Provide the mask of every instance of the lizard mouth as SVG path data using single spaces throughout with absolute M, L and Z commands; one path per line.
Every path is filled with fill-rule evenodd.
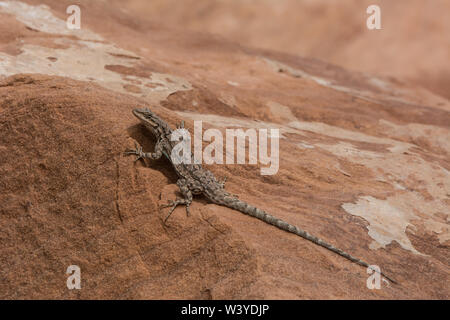
M 133 113 L 137 118 L 142 119 L 146 119 L 152 116 L 149 109 L 135 109 L 134 108 Z

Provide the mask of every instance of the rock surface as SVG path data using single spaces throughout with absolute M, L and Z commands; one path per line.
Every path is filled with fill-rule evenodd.
M 83 14 L 82 30 L 69 30 L 65 27 L 66 9 L 70 1 L 0 1 L 0 143 L 0 297 L 4 299 L 48 298 L 193 299 L 389 299 L 449 299 L 450 101 L 419 87 L 390 78 L 372 76 L 289 54 L 243 46 L 216 36 L 166 27 L 128 13 L 118 6 L 104 6 L 103 2 L 80 1 Z M 373 264 L 397 280 L 398 285 L 383 282 L 381 290 L 368 290 L 366 270 L 320 247 L 230 209 L 212 205 L 200 198 L 194 200 L 189 218 L 182 207 L 176 210 L 166 226 L 162 223 L 167 211 L 157 208 L 177 195 L 176 176 L 167 160 L 135 162 L 122 154 L 136 142 L 151 151 L 156 143 L 130 112 L 137 106 L 147 106 L 173 126 L 184 118 L 187 128 L 193 130 L 193 120 L 204 120 L 204 128 L 280 128 L 280 169 L 275 176 L 260 176 L 260 165 L 208 165 L 218 177 L 228 176 L 227 189 L 242 199 L 300 227 Z M 68 290 L 66 270 L 69 265 L 81 266 L 82 290 Z
M 313 57 L 354 70 L 393 76 L 405 79 L 423 86 L 450 99 L 450 20 L 447 16 L 450 11 L 450 2 L 446 0 L 425 1 L 421 0 L 248 0 L 182 0 L 130 0 L 125 4 L 120 0 L 113 0 L 131 14 L 172 26 L 201 32 L 208 31 L 252 46 L 286 52 L 296 55 Z M 381 8 L 381 30 L 367 30 L 366 21 L 369 16 L 366 11 L 369 6 L 376 4 Z

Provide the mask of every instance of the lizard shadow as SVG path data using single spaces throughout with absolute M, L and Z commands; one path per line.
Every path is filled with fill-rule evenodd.
M 137 124 L 132 126 L 127 129 L 128 135 L 132 138 L 142 147 L 144 152 L 154 152 L 156 143 L 155 137 L 141 124 Z M 146 167 L 156 170 L 160 171 L 169 181 L 169 183 L 176 183 L 178 179 L 178 176 L 173 168 L 172 164 L 166 157 L 162 156 L 159 160 L 142 159 L 138 161 L 144 161 Z

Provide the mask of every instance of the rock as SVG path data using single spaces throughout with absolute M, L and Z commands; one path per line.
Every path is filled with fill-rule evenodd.
M 0 149 L 0 298 L 5 299 L 325 299 L 448 299 L 449 242 L 450 146 L 450 102 L 424 89 L 390 79 L 350 71 L 318 61 L 272 51 L 251 48 L 211 35 L 173 29 L 131 16 L 115 5 L 104 7 L 82 0 L 83 28 L 72 33 L 64 30 L 65 2 L 44 1 L 48 6 L 37 6 L 37 1 L 18 2 L 1 1 L 0 21 L 8 21 L 8 36 L 0 37 Z M 130 112 L 136 106 L 147 106 L 173 126 L 183 119 L 191 132 L 194 120 L 203 120 L 204 129 L 215 128 L 223 132 L 229 127 L 281 129 L 279 173 L 271 176 L 260 176 L 261 165 L 207 165 L 219 177 L 228 176 L 227 189 L 238 197 L 314 234 L 380 268 L 400 283 L 396 285 L 383 282 L 381 290 L 368 290 L 366 270 L 318 246 L 235 211 L 196 199 L 187 218 L 183 207 L 176 210 L 166 225 L 162 224 L 167 212 L 157 207 L 176 197 L 176 175 L 167 159 L 135 162 L 122 154 L 137 141 L 147 151 L 153 150 L 155 141 Z M 66 269 L 73 264 L 81 267 L 81 290 L 68 290 Z
M 151 2 L 143 0 L 129 0 L 126 4 L 119 0 L 113 0 L 131 14 L 169 26 L 203 32 L 208 31 L 247 45 L 315 58 L 342 66 L 349 69 L 392 76 L 417 84 L 450 99 L 450 66 L 448 62 L 450 54 L 450 21 L 447 17 L 450 7 L 448 0 L 436 0 L 431 3 L 420 0 L 379 0 L 375 2 L 371 0 L 348 0 L 344 1 L 316 0 L 286 0 L 270 1 L 250 0 L 230 0 L 225 2 L 220 0 L 156 0 Z M 366 21 L 370 15 L 366 13 L 367 7 L 377 4 L 381 11 L 381 30 L 369 30 L 366 26 Z

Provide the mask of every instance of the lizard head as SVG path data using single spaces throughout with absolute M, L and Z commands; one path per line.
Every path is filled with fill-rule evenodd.
M 154 133 L 161 124 L 161 121 L 158 116 L 157 116 L 151 111 L 147 108 L 137 108 L 132 111 L 135 116 L 152 132 Z

